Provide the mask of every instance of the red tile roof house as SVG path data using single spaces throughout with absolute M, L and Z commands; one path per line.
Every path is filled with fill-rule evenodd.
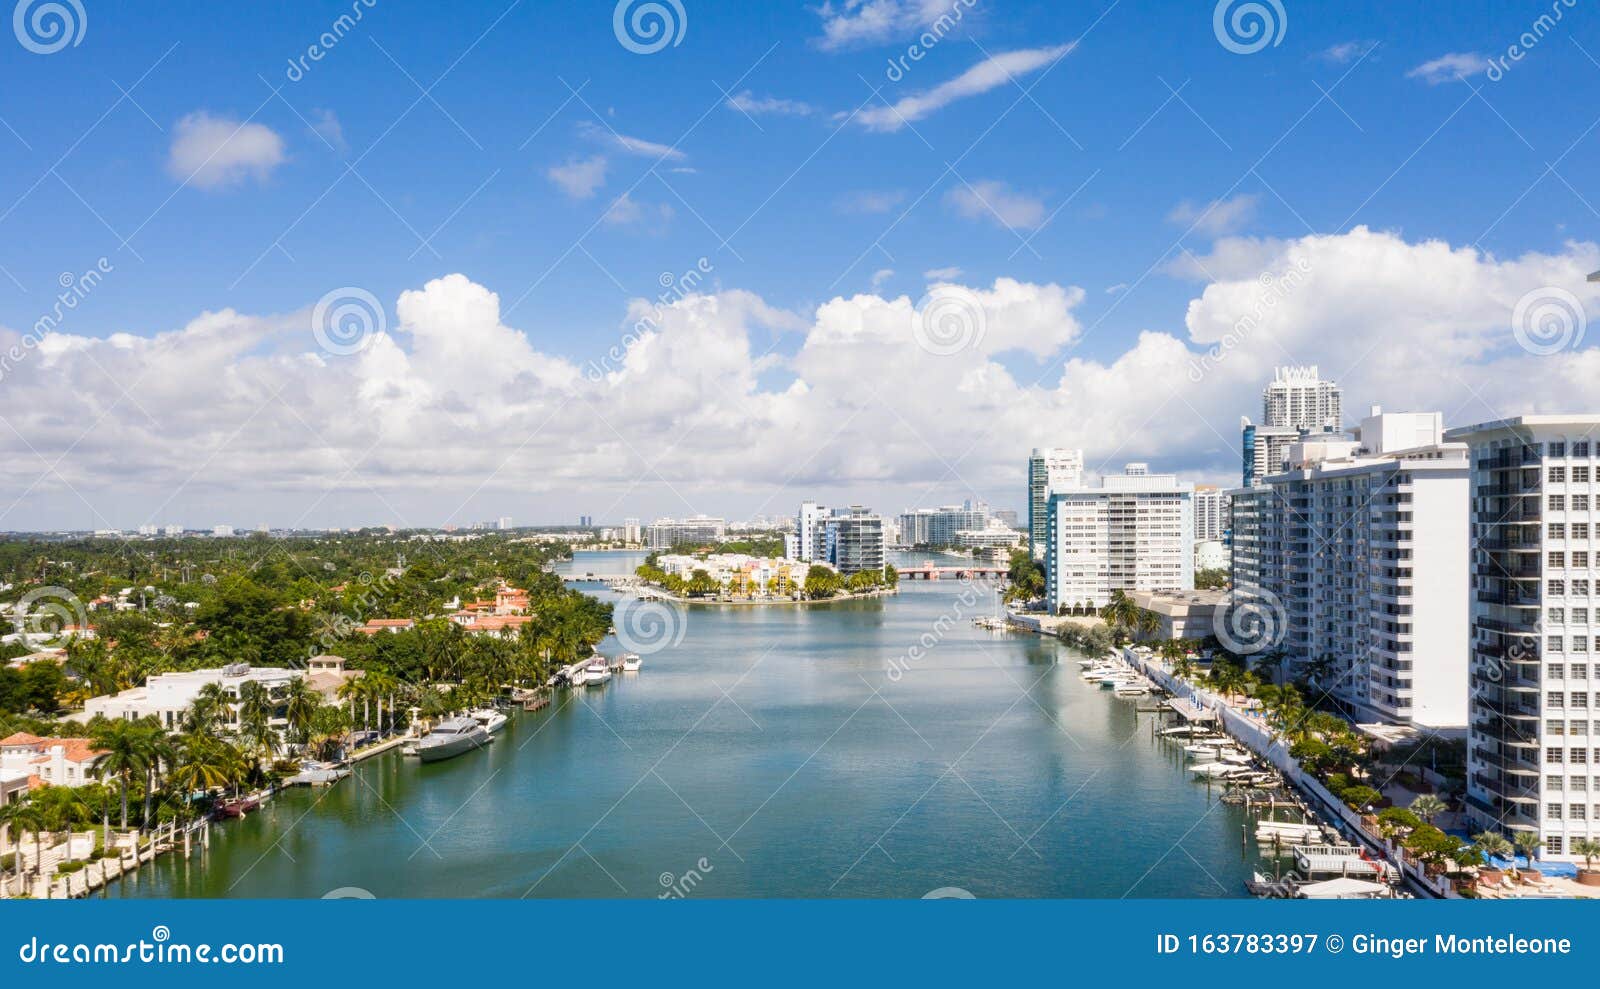
M 382 632 L 396 633 L 414 628 L 416 623 L 414 619 L 405 618 L 403 619 L 371 619 L 355 630 L 370 636 Z
M 90 739 L 41 737 L 22 732 L 17 732 L 0 740 L 0 770 L 26 770 L 32 778 L 30 784 L 63 786 L 78 787 L 94 781 L 93 768 L 107 753 L 94 747 Z

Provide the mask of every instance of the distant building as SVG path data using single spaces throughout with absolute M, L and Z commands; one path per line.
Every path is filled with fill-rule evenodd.
M 680 520 L 666 518 L 658 519 L 645 528 L 645 541 L 649 549 L 668 549 L 679 544 L 711 544 L 724 541 L 726 533 L 726 519 L 696 515 Z
M 952 505 L 929 509 L 912 509 L 902 513 L 898 519 L 899 541 L 901 545 L 919 547 L 944 547 L 961 545 L 957 534 L 967 531 L 983 531 L 989 528 L 990 514 L 986 504 L 969 500 L 960 506 Z
M 860 505 L 837 510 L 825 520 L 825 540 L 828 562 L 846 576 L 861 571 L 882 571 L 884 567 L 886 544 L 883 519 Z
M 1316 366 L 1274 368 L 1274 380 L 1263 389 L 1261 423 L 1253 423 L 1247 418 L 1241 420 L 1242 486 L 1251 488 L 1262 478 L 1283 470 L 1288 448 L 1304 434 L 1339 433 L 1342 429 L 1342 392 L 1335 382 L 1321 379 Z
M 302 674 L 292 669 L 253 667 L 247 664 L 234 664 L 226 667 L 159 674 L 149 677 L 144 686 L 89 699 L 85 704 L 84 717 L 88 719 L 98 716 L 114 719 L 134 720 L 154 716 L 168 731 L 178 728 L 203 686 L 213 683 L 219 684 L 226 695 L 236 701 L 241 687 L 248 682 L 260 682 L 271 696 L 280 696 L 285 685 Z M 238 725 L 238 710 L 235 702 L 226 713 L 225 729 L 236 730 Z M 273 725 L 281 729 L 284 724 L 281 713 L 272 720 Z
M 637 544 L 642 542 L 642 529 L 638 518 L 626 518 L 622 528 L 622 541 L 629 544 Z
M 104 751 L 97 749 L 89 739 L 42 737 L 23 732 L 17 732 L 0 740 L 0 778 L 22 776 L 30 784 L 72 787 L 81 786 L 94 781 L 93 771 L 98 762 L 108 754 Z M 0 806 L 6 802 L 0 795 Z
M 1224 542 L 1229 524 L 1228 493 L 1211 485 L 1197 485 L 1194 492 L 1195 537 L 1196 541 L 1211 541 Z
M 1077 488 L 1083 484 L 1084 461 L 1082 449 L 1049 448 L 1034 448 L 1028 462 L 1028 546 L 1035 559 L 1044 559 L 1046 552 L 1046 539 L 1048 500 L 1053 491 Z
M 235 535 L 235 531 L 232 525 L 215 525 L 212 530 L 212 536 L 221 538 L 224 537 L 231 537 Z
M 1152 635 L 1138 637 L 1142 640 L 1202 640 L 1213 634 L 1214 615 L 1226 599 L 1226 592 L 1221 590 L 1191 590 L 1178 592 L 1162 592 L 1134 591 L 1131 596 L 1138 607 L 1155 615 L 1159 623 L 1158 630 Z
M 512 528 L 512 518 L 509 516 L 502 516 L 497 521 L 497 529 L 502 530 L 508 530 Z
M 1048 503 L 1046 537 L 1046 597 L 1052 612 L 1088 601 L 1096 608 L 1105 606 L 1114 591 L 1187 591 L 1193 589 L 1193 521 L 1192 485 L 1169 474 L 1150 474 L 1140 465 L 1130 465 L 1132 472 L 1104 477 L 1098 487 L 1079 487 L 1051 492 Z
M 1194 566 L 1196 571 L 1207 570 L 1229 570 L 1231 560 L 1228 548 L 1224 543 L 1218 540 L 1199 540 L 1194 543 Z

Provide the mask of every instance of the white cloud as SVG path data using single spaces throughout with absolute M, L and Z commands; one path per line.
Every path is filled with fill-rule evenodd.
M 608 163 L 604 156 L 598 155 L 586 158 L 572 158 L 561 164 L 547 169 L 546 176 L 571 198 L 580 200 L 592 197 L 605 181 Z
M 584 137 L 607 145 L 623 153 L 654 158 L 660 161 L 681 161 L 686 159 L 687 155 L 674 147 L 622 134 L 612 129 L 606 128 L 589 121 L 582 121 L 579 126 L 579 131 Z
M 1489 63 L 1486 57 L 1477 53 L 1449 53 L 1415 67 L 1406 73 L 1407 78 L 1418 78 L 1430 85 L 1438 85 L 1477 74 L 1488 69 Z
M 924 280 L 940 282 L 954 280 L 963 274 L 961 267 L 950 266 L 930 269 L 923 272 Z
M 1119 282 L 1105 288 L 1104 292 L 1109 295 L 1117 295 L 1129 289 L 1129 284 L 1125 282 Z
M 333 150 L 341 155 L 347 154 L 350 150 L 342 129 L 342 124 L 333 110 L 316 108 L 312 110 L 311 131 L 318 136 Z
M 1378 42 L 1369 40 L 1356 40 L 1335 44 L 1317 54 L 1319 58 L 1333 64 L 1347 64 L 1369 53 L 1378 46 Z
M 906 192 L 899 190 L 885 190 L 879 191 L 864 190 L 848 193 L 839 199 L 837 207 L 841 212 L 856 214 L 881 214 L 889 212 L 905 200 Z
M 771 499 L 762 511 L 776 514 L 823 487 L 856 492 L 880 510 L 894 511 L 935 483 L 1019 496 L 1029 446 L 1082 446 L 1096 470 L 1142 459 L 1199 479 L 1224 480 L 1236 471 L 1238 416 L 1253 412 L 1274 364 L 1317 364 L 1344 387 L 1347 409 L 1441 410 L 1452 426 L 1529 412 L 1594 411 L 1600 352 L 1592 331 L 1583 347 L 1540 358 L 1517 347 L 1509 323 L 1518 298 L 1542 286 L 1562 286 L 1600 314 L 1600 285 L 1584 279 L 1600 266 L 1600 246 L 1588 242 L 1512 258 L 1358 227 L 1346 234 L 1220 242 L 1203 263 L 1216 274 L 1168 324 L 1115 340 L 1105 325 L 1085 335 L 1081 288 L 1004 279 L 963 289 L 980 306 L 985 332 L 966 350 L 940 357 L 917 346 L 915 300 L 872 293 L 830 299 L 811 311 L 785 312 L 744 291 L 706 289 L 664 307 L 636 299 L 609 338 L 582 337 L 569 355 L 550 351 L 560 329 L 533 306 L 517 311 L 526 325 L 506 326 L 497 294 L 457 273 L 400 294 L 391 328 L 353 357 L 330 357 L 315 346 L 307 308 L 282 317 L 211 311 L 168 333 L 107 339 L 54 334 L 6 372 L 0 414 L 16 428 L 0 434 L 0 529 L 177 521 L 324 524 L 340 506 L 363 505 L 361 520 L 430 525 L 485 516 L 460 507 L 482 487 L 513 507 L 541 498 L 569 513 L 581 506 L 601 516 L 723 510 Z M 106 378 L 139 382 L 138 409 L 128 410 Z M 20 343 L 20 334 L 0 329 L 0 351 Z
M 953 102 L 983 93 L 1038 70 L 1063 57 L 1076 46 L 1068 45 L 1012 51 L 990 56 L 954 78 L 923 92 L 907 96 L 888 106 L 872 106 L 854 113 L 854 119 L 869 130 L 888 132 L 898 131 L 907 124 L 924 118 Z
M 747 89 L 729 98 L 725 104 L 731 108 L 752 115 L 769 114 L 803 116 L 812 114 L 816 109 L 808 103 L 794 100 L 771 97 L 759 98 L 754 96 L 751 90 Z
M 1230 199 L 1214 200 L 1202 206 L 1198 206 L 1186 201 L 1175 207 L 1167 216 L 1167 221 L 1214 236 L 1218 236 L 1238 230 L 1253 217 L 1258 203 L 1258 197 L 1252 194 L 1241 194 Z
M 875 271 L 871 277 L 870 283 L 872 292 L 876 293 L 880 292 L 882 287 L 895 273 L 893 269 L 885 268 Z
M 964 218 L 989 220 L 1011 229 L 1031 229 L 1040 225 L 1045 215 L 1045 204 L 1036 197 L 1010 189 L 1005 183 L 993 179 L 955 185 L 946 194 L 943 200 Z
M 225 117 L 214 117 L 205 111 L 195 111 L 178 120 L 169 153 L 168 170 L 174 177 L 202 188 L 215 188 L 238 184 L 248 178 L 263 180 L 285 160 L 283 139 L 276 133 L 260 123 L 244 123 Z
M 636 225 L 659 231 L 664 228 L 667 222 L 675 215 L 672 207 L 668 204 L 646 204 L 633 199 L 629 193 L 625 193 L 611 203 L 602 217 L 603 222 L 612 226 Z
M 821 49 L 833 51 L 870 45 L 911 36 L 945 18 L 952 27 L 969 17 L 976 0 L 844 0 L 838 3 L 828 0 L 816 11 L 822 19 L 823 34 L 816 42 Z

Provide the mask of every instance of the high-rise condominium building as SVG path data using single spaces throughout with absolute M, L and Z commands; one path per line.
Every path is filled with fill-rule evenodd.
M 624 543 L 636 544 L 642 541 L 642 529 L 638 518 L 625 518 L 621 533 Z
M 1080 487 L 1083 483 L 1084 463 L 1082 449 L 1050 448 L 1034 448 L 1028 461 L 1028 527 L 1030 552 L 1038 560 L 1046 556 L 1046 532 L 1049 494 L 1054 490 L 1063 490 Z
M 842 573 L 847 575 L 866 570 L 882 571 L 884 567 L 886 542 L 883 519 L 860 505 L 837 510 L 825 520 L 824 526 L 827 560 Z
M 1467 809 L 1475 827 L 1540 835 L 1545 856 L 1572 860 L 1575 839 L 1600 837 L 1600 655 L 1600 545 L 1600 516 L 1596 515 L 1600 473 L 1600 416 L 1533 415 L 1451 429 L 1446 436 L 1470 446 L 1472 466 L 1473 592 L 1471 596 L 1471 715 L 1468 750 Z
M 1229 526 L 1229 497 L 1227 492 L 1210 485 L 1197 485 L 1193 495 L 1196 541 L 1223 541 Z
M 958 533 L 985 530 L 989 527 L 990 513 L 987 505 L 980 501 L 969 500 L 962 505 L 943 506 L 932 509 L 909 509 L 899 516 L 898 523 L 901 544 L 907 546 L 955 546 L 960 544 Z
M 1262 478 L 1282 470 L 1288 447 L 1304 433 L 1338 433 L 1342 428 L 1342 392 L 1334 381 L 1321 380 L 1317 366 L 1274 368 L 1274 379 L 1262 391 L 1262 422 L 1253 424 L 1247 417 L 1241 420 L 1242 452 L 1242 484 L 1246 487 L 1254 486 Z
M 1264 388 L 1262 395 L 1262 424 L 1269 426 L 1287 426 L 1310 432 L 1336 432 L 1342 429 L 1342 392 L 1334 381 L 1321 380 L 1316 366 L 1274 368 L 1274 380 Z
M 785 534 L 785 554 L 787 558 L 804 562 L 827 561 L 824 521 L 830 512 L 826 507 L 811 501 L 805 501 L 796 516 L 794 531 Z
M 1288 469 L 1231 493 L 1233 607 L 1257 609 L 1278 641 L 1248 643 L 1262 651 L 1281 651 L 1294 673 L 1314 672 L 1319 686 L 1357 720 L 1459 730 L 1467 721 L 1468 466 L 1466 445 L 1445 442 L 1439 413 L 1385 414 L 1376 409 L 1359 427 L 1359 440 L 1309 436 L 1290 447 Z
M 679 520 L 667 518 L 658 519 L 645 528 L 644 534 L 646 546 L 652 550 L 667 549 L 684 544 L 710 544 L 723 541 L 726 535 L 726 523 L 725 519 L 700 515 L 696 515 Z
M 1075 487 L 1053 490 L 1049 497 L 1045 524 L 1047 600 L 1052 611 L 1088 601 L 1096 607 L 1105 606 L 1114 590 L 1168 591 L 1192 589 L 1194 528 L 1192 485 L 1168 474 L 1130 473 L 1103 477 L 1099 487 Z

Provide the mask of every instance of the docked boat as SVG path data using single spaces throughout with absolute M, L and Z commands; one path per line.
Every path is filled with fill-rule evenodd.
M 1192 772 L 1201 777 L 1212 779 L 1225 779 L 1255 772 L 1249 766 L 1227 761 L 1204 763 L 1189 767 Z
M 494 734 L 502 730 L 509 722 L 509 717 L 499 710 L 492 708 L 485 708 L 472 711 L 469 716 L 483 726 L 487 733 Z
M 417 754 L 423 763 L 446 760 L 489 744 L 491 737 L 488 730 L 474 718 L 458 716 L 447 719 L 436 726 L 418 741 Z
M 642 663 L 642 658 L 639 654 L 625 653 L 621 655 L 622 663 L 622 668 L 623 672 L 637 672 L 641 669 Z
M 257 809 L 260 805 L 260 800 L 256 795 L 222 800 L 215 804 L 213 808 L 213 815 L 222 818 L 242 818 L 249 812 Z
M 597 686 L 603 684 L 611 679 L 612 674 L 603 661 L 595 661 L 584 668 L 582 682 L 586 686 Z

